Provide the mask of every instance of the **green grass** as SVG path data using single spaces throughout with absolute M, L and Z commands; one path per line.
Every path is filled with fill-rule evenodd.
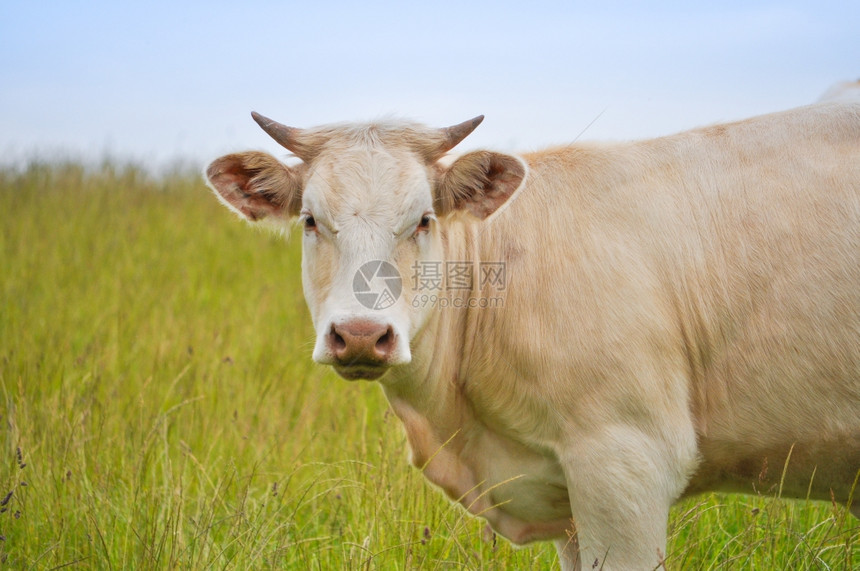
M 194 175 L 178 173 L 154 179 L 139 168 L 111 163 L 88 168 L 72 163 L 34 163 L 25 169 L 0 171 L 0 497 L 0 568 L 26 569 L 547 569 L 556 563 L 555 551 L 549 544 L 513 549 L 506 541 L 483 538 L 483 525 L 450 504 L 406 463 L 406 439 L 376 385 L 348 383 L 310 361 L 313 333 L 300 288 L 300 242 L 253 230 L 223 209 Z M 766 497 L 708 495 L 682 503 L 673 512 L 667 561 L 669 569 L 860 569 L 860 525 L 840 508 L 823 503 L 790 502 Z

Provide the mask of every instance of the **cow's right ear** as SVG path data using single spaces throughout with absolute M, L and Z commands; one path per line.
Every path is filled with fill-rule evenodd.
M 267 153 L 253 151 L 227 155 L 216 159 L 206 168 L 205 175 L 210 186 L 215 192 L 217 197 L 229 208 L 247 220 L 256 221 L 269 217 L 285 220 L 298 215 L 301 208 L 301 197 L 306 168 L 303 163 L 293 167 L 288 167 Z

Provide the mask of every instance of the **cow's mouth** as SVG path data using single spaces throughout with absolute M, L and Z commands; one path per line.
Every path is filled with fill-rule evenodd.
M 376 380 L 385 374 L 388 370 L 388 366 L 360 365 L 351 365 L 347 366 L 341 365 L 334 365 L 333 368 L 340 376 L 347 380 Z

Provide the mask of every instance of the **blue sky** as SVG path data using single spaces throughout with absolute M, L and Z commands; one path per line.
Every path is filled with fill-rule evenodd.
M 201 163 L 225 152 L 253 147 L 285 155 L 249 118 L 251 109 L 294 126 L 395 116 L 443 127 L 483 113 L 486 121 L 463 145 L 463 149 L 481 147 L 528 150 L 575 139 L 625 139 L 655 136 L 701 125 L 749 116 L 810 103 L 835 81 L 860 78 L 860 2 L 723 2 L 706 8 L 689 2 L 624 3 L 620 2 L 421 2 L 181 2 L 73 2 L 2 0 L 0 12 L 0 163 L 19 162 L 33 156 L 68 156 L 95 160 L 106 154 L 158 166 L 178 158 Z

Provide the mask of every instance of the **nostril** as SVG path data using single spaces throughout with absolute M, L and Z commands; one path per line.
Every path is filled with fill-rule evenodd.
M 334 325 L 332 325 L 329 336 L 329 342 L 332 350 L 336 352 L 340 352 L 346 349 L 346 342 L 344 338 L 337 332 Z
M 384 334 L 378 338 L 375 344 L 375 348 L 377 352 L 384 356 L 388 356 L 393 351 L 395 343 L 395 336 L 392 327 L 389 326 Z

